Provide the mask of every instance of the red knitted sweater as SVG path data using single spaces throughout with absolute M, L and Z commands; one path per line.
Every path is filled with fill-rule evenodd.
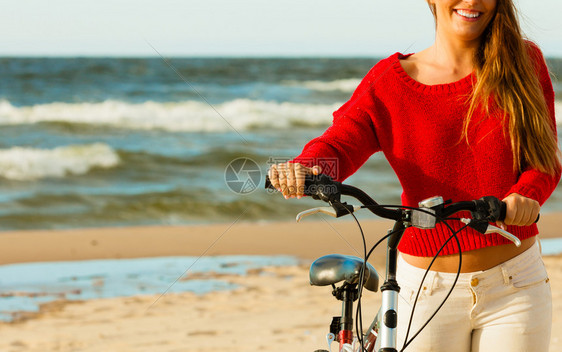
M 459 143 L 464 119 L 467 113 L 466 97 L 470 94 L 475 78 L 474 73 L 451 84 L 425 85 L 414 80 L 403 69 L 399 60 L 408 56 L 397 53 L 376 64 L 361 82 L 349 101 L 334 113 L 333 125 L 327 129 L 323 135 L 310 141 L 295 160 L 311 167 L 317 158 L 337 158 L 338 167 L 327 172 L 338 181 L 342 181 L 355 172 L 375 152 L 382 151 L 397 175 L 403 188 L 402 203 L 408 206 L 417 206 L 418 202 L 431 196 L 440 195 L 447 200 L 460 201 L 477 199 L 483 196 L 492 195 L 501 199 L 514 192 L 536 200 L 542 205 L 554 190 L 560 178 L 559 174 L 553 177 L 533 169 L 528 169 L 521 173 L 514 172 L 512 152 L 509 136 L 504 129 L 500 116 L 485 116 L 483 112 L 476 112 L 469 127 L 468 143 Z M 401 252 L 418 256 L 433 256 L 450 236 L 450 231 L 439 223 L 436 229 L 428 230 L 408 228 L 399 246 Z M 482 235 L 469 228 L 459 235 L 462 251 L 466 251 L 510 243 L 499 235 Z M 554 91 L 542 53 L 533 45 L 531 55 L 536 63 L 537 70 L 554 126 Z M 506 229 L 521 239 L 532 237 L 538 233 L 537 225 L 525 227 L 510 226 Z M 451 240 L 440 255 L 458 253 L 456 242 Z M 457 230 L 463 225 L 457 221 L 450 221 L 450 225 Z

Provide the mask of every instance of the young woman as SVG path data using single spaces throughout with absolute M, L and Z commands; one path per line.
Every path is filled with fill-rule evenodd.
M 353 173 L 375 152 L 383 151 L 403 186 L 403 205 L 414 206 L 423 199 L 436 195 L 455 201 L 470 200 L 493 194 L 507 203 L 507 216 L 502 226 L 522 240 L 521 248 L 516 247 L 498 235 L 483 235 L 471 230 L 463 231 L 459 237 L 463 254 L 462 273 L 453 293 L 439 313 L 407 349 L 411 351 L 548 351 L 551 323 L 551 293 L 536 237 L 538 230 L 534 222 L 541 207 L 561 179 L 554 113 L 554 92 L 542 53 L 536 45 L 523 39 L 512 0 L 427 0 L 436 22 L 436 38 L 432 46 L 418 53 L 406 55 L 397 53 L 377 63 L 362 81 L 349 101 L 334 113 L 333 125 L 321 136 L 307 143 L 301 155 L 290 163 L 274 165 L 269 172 L 270 180 L 287 197 L 302 197 L 304 174 L 323 172 L 315 160 L 334 157 L 339 163 L 327 173 L 340 182 Z M 408 229 L 399 246 L 401 254 L 397 279 L 402 288 L 400 304 L 399 339 L 403 340 L 411 307 L 422 275 L 433 257 L 451 233 L 441 226 L 433 230 Z M 458 246 L 452 240 L 440 254 L 431 271 L 416 307 L 411 336 L 434 311 L 452 285 L 458 266 Z M 451 221 L 453 229 L 458 230 L 463 224 Z

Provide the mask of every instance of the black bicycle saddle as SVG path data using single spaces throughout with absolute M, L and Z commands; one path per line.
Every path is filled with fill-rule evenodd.
M 363 264 L 363 260 L 354 256 L 335 254 L 330 254 L 317 259 L 311 265 L 309 274 L 310 280 L 310 284 L 316 286 L 325 286 L 335 284 L 344 281 L 349 284 L 357 284 L 359 280 L 361 268 Z M 378 274 L 372 265 L 367 263 L 364 275 L 364 287 L 368 290 L 375 292 L 378 290 L 379 279 Z

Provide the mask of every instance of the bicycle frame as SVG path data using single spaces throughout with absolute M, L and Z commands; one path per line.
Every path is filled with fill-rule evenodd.
M 398 306 L 398 300 L 400 287 L 396 279 L 398 255 L 397 247 L 408 225 L 408 220 L 396 220 L 393 229 L 389 230 L 387 243 L 385 280 L 380 289 L 382 293 L 382 300 L 379 312 L 373 321 L 363 338 L 363 350 L 356 350 L 354 347 L 352 311 L 353 311 L 353 301 L 358 298 L 351 295 L 345 296 L 352 299 L 343 299 L 334 294 L 338 299 L 343 300 L 341 324 L 338 324 L 340 329 L 337 333 L 332 328 L 330 332 L 334 333 L 330 342 L 335 340 L 338 335 L 339 347 L 338 351 L 343 352 L 359 351 L 374 352 L 398 352 L 397 340 Z M 514 239 L 514 243 L 519 246 L 518 240 Z M 354 293 L 357 293 L 357 289 L 353 287 L 355 289 Z M 376 346 L 380 347 L 375 351 Z M 316 352 L 321 352 L 324 350 L 319 350 Z
M 369 328 L 368 333 L 363 336 L 363 351 L 373 352 L 376 343 L 380 344 L 380 348 L 375 352 L 388 352 L 397 351 L 397 335 L 396 331 L 398 315 L 397 311 L 398 299 L 400 288 L 396 280 L 397 261 L 398 257 L 397 246 L 406 228 L 405 221 L 397 221 L 389 234 L 387 242 L 386 275 L 385 282 L 381 287 L 382 295 L 381 310 Z M 340 288 L 333 285 L 333 295 L 342 302 L 342 314 L 338 317 L 334 317 L 330 326 L 330 333 L 326 336 L 329 346 L 334 341 L 339 341 L 339 352 L 348 352 L 357 351 L 356 342 L 353 331 L 353 302 L 359 298 L 359 280 L 350 281 L 346 281 Z M 318 286 L 324 286 L 327 282 L 322 282 L 317 277 L 325 277 L 330 274 L 318 275 L 318 269 L 323 264 L 317 264 L 321 262 L 326 263 L 333 260 L 332 256 L 340 255 L 329 255 L 318 259 L 311 265 L 311 284 Z M 329 284 L 331 278 L 325 278 Z M 373 283 L 369 282 L 371 291 Z M 355 275 L 359 274 L 355 270 Z
M 305 195 L 310 195 L 315 199 L 327 202 L 331 206 L 310 209 L 297 214 L 297 222 L 303 217 L 320 212 L 336 217 L 344 216 L 362 208 L 367 208 L 377 216 L 395 221 L 393 229 L 388 233 L 385 281 L 381 287 L 382 297 L 381 309 L 363 339 L 364 351 L 373 352 L 376 345 L 381 345 L 376 352 L 397 352 L 398 298 L 400 288 L 396 279 L 398 255 L 397 247 L 407 227 L 413 226 L 422 229 L 434 228 L 438 219 L 446 219 L 451 215 L 463 210 L 470 211 L 473 219 L 457 219 L 482 234 L 497 233 L 510 240 L 517 246 L 521 245 L 520 240 L 513 234 L 490 224 L 505 218 L 506 205 L 495 197 L 489 196 L 476 200 L 453 203 L 438 196 L 422 200 L 417 208 L 397 206 L 400 210 L 386 209 L 393 206 L 380 206 L 370 197 L 358 188 L 333 181 L 327 175 L 319 175 L 316 179 L 309 175 L 304 185 L 315 186 L 313 193 L 305 187 Z M 332 284 L 336 298 L 343 301 L 341 318 L 336 317 L 331 327 L 328 339 L 329 344 L 338 338 L 340 352 L 355 352 L 353 333 L 353 301 L 359 297 L 357 286 L 363 277 L 362 273 L 357 281 L 346 281 L 342 287 L 336 288 L 334 284 L 343 280 L 341 275 L 335 280 L 317 284 L 321 286 Z M 360 207 L 349 205 L 340 201 L 340 195 L 350 196 L 363 203 Z M 369 289 L 376 292 L 378 284 L 378 275 L 374 272 L 376 282 Z M 361 261 L 363 268 L 367 267 L 366 258 Z M 267 177 L 266 188 L 273 187 Z M 339 325 L 338 329 L 333 325 Z M 351 273 L 356 275 L 357 271 Z

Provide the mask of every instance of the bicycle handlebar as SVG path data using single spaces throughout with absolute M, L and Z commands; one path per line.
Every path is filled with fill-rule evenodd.
M 330 204 L 336 212 L 337 217 L 346 215 L 353 211 L 353 207 L 340 201 L 341 195 L 351 196 L 359 201 L 368 209 L 376 215 L 380 217 L 397 221 L 404 220 L 407 218 L 407 213 L 401 209 L 393 210 L 379 206 L 379 204 L 363 191 L 356 187 L 335 181 L 325 174 L 318 175 L 305 175 L 304 195 L 312 196 L 313 199 L 322 200 Z M 426 207 L 432 210 L 437 217 L 444 219 L 460 211 L 471 211 L 474 220 L 487 223 L 490 222 L 503 221 L 506 216 L 506 204 L 497 198 L 492 196 L 488 196 L 477 200 L 457 202 L 455 203 L 445 202 L 432 207 Z M 265 189 L 276 189 L 271 183 L 268 176 L 266 176 Z M 539 221 L 540 215 L 539 215 L 535 222 Z
M 345 195 L 353 197 L 367 207 L 371 212 L 380 217 L 397 221 L 403 219 L 404 215 L 401 210 L 392 210 L 377 206 L 379 204 L 363 191 L 358 188 L 335 181 L 325 174 L 318 175 L 306 175 L 303 195 L 313 196 L 313 199 L 322 200 L 330 204 L 336 211 L 337 217 L 349 214 L 351 208 L 340 202 L 341 195 Z M 272 185 L 268 176 L 266 175 L 265 188 L 275 190 L 275 187 Z

